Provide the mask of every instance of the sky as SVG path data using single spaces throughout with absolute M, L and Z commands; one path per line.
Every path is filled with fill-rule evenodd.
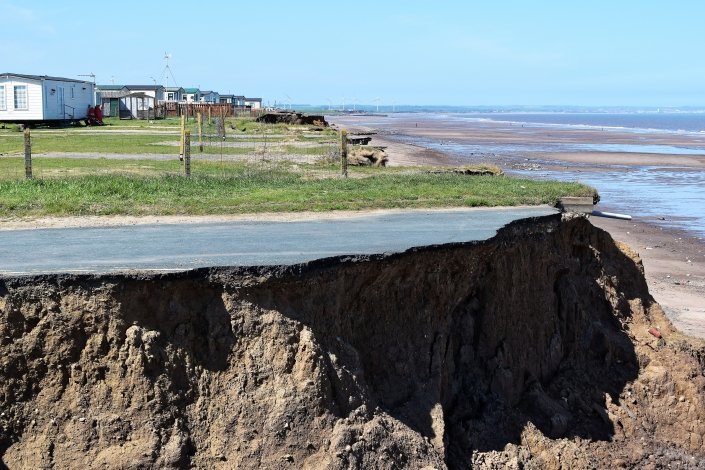
M 169 84 L 263 98 L 265 103 L 340 104 L 498 106 L 531 105 L 705 107 L 705 2 L 700 0 L 493 1 L 367 1 L 222 1 L 180 2 L 123 0 L 119 2 L 35 1 L 0 0 L 1 37 L 0 72 L 48 75 L 76 78 L 93 73 L 99 84 L 165 84 L 165 52 L 171 53 Z

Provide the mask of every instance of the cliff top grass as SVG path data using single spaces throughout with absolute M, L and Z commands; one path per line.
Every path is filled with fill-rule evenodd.
M 92 127 L 50 128 L 31 129 L 31 141 L 33 155 L 52 153 L 131 154 L 135 155 L 166 154 L 178 155 L 180 121 L 176 119 L 149 121 L 111 119 L 106 126 Z M 260 124 L 249 118 L 226 120 L 226 136 L 224 140 L 218 137 L 215 124 L 204 121 L 202 132 L 203 154 L 248 155 L 255 151 L 284 152 L 299 154 L 323 154 L 337 146 L 337 135 L 333 129 L 324 129 L 317 132 L 309 132 L 309 126 L 286 126 L 282 124 Z M 24 138 L 22 133 L 15 130 L 15 126 L 0 127 L 0 156 L 20 156 L 24 154 Z M 194 119 L 190 119 L 185 127 L 191 131 L 191 139 L 194 155 L 199 142 L 197 125 Z M 307 144 L 306 148 L 296 147 L 302 143 Z
M 388 168 L 384 170 L 351 166 L 349 179 L 339 176 L 337 166 L 330 164 L 216 162 L 200 161 L 193 163 L 192 176 L 187 178 L 178 160 L 172 161 L 44 158 L 37 160 L 36 178 L 29 180 L 17 177 L 18 169 L 23 169 L 22 159 L 14 157 L 1 157 L 0 162 L 0 218 L 18 218 L 52 216 L 113 215 L 215 215 L 272 212 L 355 210 L 386 208 L 434 208 L 555 204 L 561 196 L 591 196 L 596 192 L 591 187 L 578 183 L 521 179 L 504 176 L 473 176 L 449 173 L 432 173 L 426 168 Z

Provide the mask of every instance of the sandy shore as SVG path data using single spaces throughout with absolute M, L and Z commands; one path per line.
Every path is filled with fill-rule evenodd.
M 675 135 L 663 134 L 637 134 L 626 132 L 572 129 L 523 128 L 506 124 L 492 123 L 473 123 L 472 127 L 455 125 L 445 121 L 424 120 L 410 116 L 373 128 L 364 124 L 366 118 L 353 116 L 335 116 L 328 119 L 339 127 L 347 128 L 352 132 L 377 132 L 370 145 L 390 147 L 390 164 L 401 164 L 409 158 L 407 151 L 419 152 L 408 148 L 416 146 L 409 144 L 400 144 L 393 146 L 396 142 L 387 137 L 397 135 L 409 135 L 422 138 L 430 138 L 440 142 L 485 145 L 518 144 L 529 146 L 545 144 L 618 145 L 667 146 L 677 147 L 686 146 L 700 147 L 705 151 L 705 136 L 690 134 Z M 572 152 L 541 152 L 527 151 L 523 156 L 530 158 L 548 157 L 552 160 L 595 165 L 638 165 L 642 166 L 655 165 L 701 169 L 705 168 L 705 155 L 658 154 L 642 152 L 596 151 Z M 425 155 L 428 160 L 437 157 L 435 164 L 454 164 L 453 158 L 440 151 Z M 401 150 L 396 156 L 391 150 Z
M 641 145 L 705 146 L 705 136 L 657 134 L 637 135 L 626 132 L 603 132 L 599 130 L 527 128 L 489 122 L 457 127 L 447 122 L 423 119 L 411 115 L 393 121 L 393 125 L 372 128 L 363 124 L 365 118 L 346 116 L 330 118 L 331 122 L 355 132 L 376 132 L 370 145 L 387 146 L 391 165 L 416 164 L 451 165 L 460 163 L 442 152 L 422 149 L 415 145 L 399 143 L 393 140 L 395 135 L 410 135 L 431 138 L 442 143 L 450 141 L 494 145 L 504 143 L 537 144 L 559 142 L 564 143 L 593 144 L 598 143 L 624 145 L 637 143 Z M 609 232 L 614 238 L 631 246 L 642 258 L 648 285 L 653 296 L 662 306 L 677 327 L 688 334 L 705 338 L 705 240 L 692 233 L 664 228 L 637 218 L 628 221 L 591 217 L 592 224 Z M 669 166 L 679 171 L 698 170 L 705 168 L 705 155 L 668 155 L 648 153 L 586 151 L 582 152 L 550 152 L 550 159 L 553 163 L 541 164 L 553 170 L 561 170 L 560 162 L 585 165 L 585 169 L 595 170 L 604 165 L 646 166 L 651 165 Z M 521 164 L 528 164 L 547 157 L 540 152 L 528 152 L 523 156 Z
M 624 242 L 635 250 L 640 256 L 643 262 L 650 293 L 661 305 L 677 328 L 684 332 L 705 339 L 705 243 L 703 239 L 683 231 L 667 230 L 651 224 L 637 221 L 626 221 L 594 217 L 590 217 L 592 224 L 607 231 L 614 239 Z

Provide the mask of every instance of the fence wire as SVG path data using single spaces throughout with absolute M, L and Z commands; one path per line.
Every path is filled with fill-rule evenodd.
M 108 175 L 173 176 L 184 174 L 184 163 L 181 157 L 181 119 L 170 119 L 151 121 L 122 121 L 115 119 L 103 127 L 45 128 L 30 129 L 32 177 L 36 179 Z M 247 177 L 253 173 L 291 171 L 310 173 L 316 176 L 334 176 L 337 172 L 334 163 L 339 160 L 339 146 L 337 133 L 308 127 L 260 124 L 250 119 L 204 116 L 200 133 L 197 119 L 189 117 L 184 126 L 190 133 L 191 176 Z M 19 126 L 6 126 L 0 129 L 0 180 L 20 180 L 26 178 L 24 136 Z

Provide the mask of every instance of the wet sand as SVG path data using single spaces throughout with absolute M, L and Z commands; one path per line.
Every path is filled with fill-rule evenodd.
M 386 122 L 379 120 L 379 126 L 368 125 L 370 117 L 342 116 L 326 117 L 333 123 L 354 132 L 377 132 L 370 145 L 383 146 L 394 142 L 393 137 L 402 135 L 433 139 L 440 142 L 496 146 L 504 144 L 519 144 L 527 147 L 556 144 L 602 145 L 609 144 L 617 146 L 622 145 L 689 147 L 697 147 L 705 151 L 705 136 L 689 134 L 636 134 L 632 132 L 604 131 L 589 129 L 570 129 L 524 128 L 515 125 L 485 122 L 460 125 L 449 121 L 425 119 L 411 115 Z M 686 155 L 638 152 L 600 151 L 541 152 L 535 151 L 524 151 L 522 156 L 537 158 L 541 157 L 553 160 L 594 165 L 654 165 L 694 168 L 705 169 L 705 155 Z M 447 156 L 436 163 L 440 164 L 446 163 L 453 158 Z M 395 156 L 390 153 L 390 162 L 394 162 Z M 407 155 L 398 155 L 402 160 Z
M 343 116 L 326 117 L 330 122 L 354 132 L 375 132 L 370 145 L 387 147 L 390 165 L 457 165 L 463 162 L 451 154 L 410 143 L 399 143 L 400 136 L 428 138 L 440 143 L 451 142 L 483 145 L 520 144 L 530 146 L 555 143 L 637 145 L 658 145 L 705 148 L 705 136 L 623 132 L 615 131 L 604 132 L 598 129 L 551 129 L 487 122 L 475 123 L 471 126 L 413 115 L 409 115 L 391 120 L 380 118 L 369 124 L 371 117 Z M 609 232 L 614 238 L 631 246 L 642 257 L 647 281 L 652 295 L 662 306 L 678 329 L 692 335 L 705 338 L 705 238 L 694 232 L 663 227 L 649 221 L 648 217 L 636 217 L 631 221 L 591 217 L 592 224 Z M 650 153 L 583 151 L 563 152 L 526 152 L 519 156 L 481 154 L 477 157 L 488 163 L 503 162 L 505 167 L 528 168 L 540 166 L 555 171 L 576 171 L 575 164 L 585 171 L 602 171 L 610 165 L 637 167 L 655 165 L 671 168 L 677 178 L 678 172 L 701 171 L 705 166 L 705 155 L 669 155 Z

